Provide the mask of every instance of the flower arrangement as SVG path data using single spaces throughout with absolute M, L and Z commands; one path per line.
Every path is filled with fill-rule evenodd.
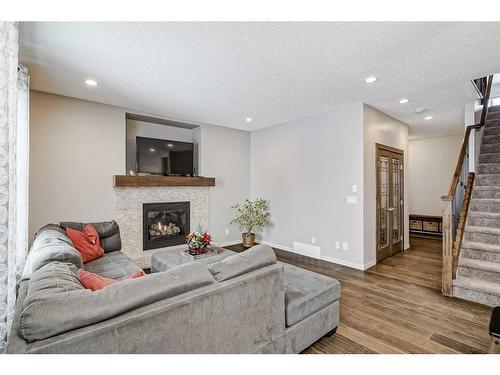
M 208 232 L 195 231 L 190 233 L 186 236 L 187 244 L 189 249 L 189 253 L 193 255 L 203 254 L 207 252 L 207 246 L 211 244 L 212 239 L 211 234 Z

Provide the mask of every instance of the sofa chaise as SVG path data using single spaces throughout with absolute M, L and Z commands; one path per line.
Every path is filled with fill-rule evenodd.
M 85 264 L 65 233 L 64 227 L 81 229 L 84 224 L 74 223 L 49 224 L 38 232 L 31 247 L 20 285 L 15 313 L 8 343 L 8 353 L 299 353 L 322 337 L 334 333 L 339 322 L 340 283 L 334 279 L 277 261 L 273 250 L 265 245 L 259 245 L 211 264 L 195 261 L 136 279 L 124 280 L 94 292 L 84 288 L 78 280 L 78 269 L 82 268 L 115 279 L 131 274 L 140 269 L 122 252 L 118 225 L 114 222 L 94 224 L 100 236 L 105 253 L 103 257 Z

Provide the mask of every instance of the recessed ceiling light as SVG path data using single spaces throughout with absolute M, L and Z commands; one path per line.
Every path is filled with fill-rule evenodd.
M 423 107 L 419 107 L 415 109 L 416 114 L 417 113 L 420 113 L 425 111 L 425 108 Z
M 377 81 L 377 78 L 373 76 L 369 77 L 367 77 L 364 82 L 367 83 L 372 83 Z
M 151 152 L 155 152 L 156 151 L 155 148 L 150 148 L 149 151 Z
M 170 147 L 174 147 L 174 145 L 170 143 L 168 143 L 167 146 Z
M 404 98 L 399 100 L 399 104 L 403 104 L 408 103 L 409 99 Z
M 253 119 L 248 117 L 248 118 L 245 119 L 246 122 L 252 122 L 253 120 Z
M 84 82 L 88 85 L 91 86 L 96 86 L 98 85 L 97 81 L 96 81 L 93 79 L 88 79 Z
M 430 116 L 427 116 L 423 119 L 428 120 L 430 120 L 434 117 Z

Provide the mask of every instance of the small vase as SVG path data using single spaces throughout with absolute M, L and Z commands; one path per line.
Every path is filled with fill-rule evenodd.
M 255 245 L 255 233 L 243 233 L 242 235 L 243 243 L 243 247 L 248 248 L 249 248 Z

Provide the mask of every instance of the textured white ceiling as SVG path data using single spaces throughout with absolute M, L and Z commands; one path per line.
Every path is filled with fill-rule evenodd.
M 412 137 L 435 136 L 463 132 L 464 104 L 474 99 L 474 92 L 470 84 L 471 79 L 500 71 L 500 23 L 375 23 L 371 22 L 329 23 L 45 23 L 21 23 L 21 61 L 30 68 L 33 89 L 120 106 L 169 118 L 215 124 L 249 130 L 271 126 L 325 111 L 342 102 L 363 101 L 409 124 Z M 431 121 L 423 120 L 424 114 L 416 114 L 414 109 L 422 106 L 435 118 Z M 364 78 L 373 74 L 380 79 L 370 86 L 363 83 Z M 86 78 L 95 78 L 100 85 L 92 88 L 83 83 Z M 404 97 L 411 99 L 408 104 L 399 105 L 398 100 Z M 245 117 L 255 118 L 252 123 L 245 123 Z

